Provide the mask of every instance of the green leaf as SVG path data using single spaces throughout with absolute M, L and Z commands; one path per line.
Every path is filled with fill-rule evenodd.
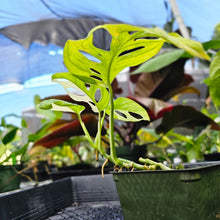
M 120 71 L 129 66 L 134 66 L 139 64 L 154 56 L 160 50 L 163 45 L 164 41 L 163 39 L 141 39 L 143 30 L 127 25 L 103 25 L 95 28 L 91 31 L 86 39 L 79 40 L 75 41 L 69 40 L 66 44 L 64 50 L 64 56 L 65 64 L 67 68 L 72 74 L 85 77 L 85 84 L 91 82 L 86 80 L 86 79 L 91 80 L 91 78 L 95 80 L 99 85 L 102 84 L 107 86 L 110 84 Z M 97 30 L 102 28 L 106 29 L 111 35 L 112 39 L 110 51 L 106 51 L 102 49 L 96 47 L 92 44 L 93 40 L 93 33 Z M 93 61 L 88 58 L 83 54 L 88 54 L 93 57 L 100 62 Z M 132 31 L 139 31 L 132 34 L 131 33 Z
M 145 37 L 156 37 L 161 38 L 167 42 L 174 45 L 178 48 L 184 49 L 186 51 L 193 56 L 199 57 L 200 58 L 209 60 L 210 59 L 208 55 L 205 52 L 201 43 L 193 40 L 184 38 L 179 35 L 175 33 L 167 33 L 162 29 L 155 27 L 157 28 L 150 28 L 140 27 L 128 25 L 121 24 L 115 25 L 106 25 L 100 26 L 106 29 L 112 34 L 119 35 L 120 32 L 129 32 L 134 31 L 138 32 L 136 38 Z
M 216 76 L 216 74 L 215 76 L 216 72 L 220 70 L 220 51 L 218 51 L 214 57 L 210 65 L 210 77 L 213 78 L 211 77 L 215 78 Z
M 134 122 L 144 120 L 150 120 L 147 112 L 143 107 L 134 101 L 128 98 L 122 97 L 118 97 L 114 102 L 114 110 L 115 110 L 114 114 L 114 118 L 120 120 L 125 121 L 129 121 Z M 109 107 L 106 111 L 107 115 L 108 114 L 110 113 L 110 109 Z
M 219 90 L 220 86 L 220 70 L 219 70 L 215 73 L 215 77 L 211 78 L 210 77 L 209 88 L 210 95 L 212 98 L 212 100 L 215 105 L 215 106 L 219 107 L 217 106 L 220 106 L 220 88 Z
M 220 47 L 220 40 L 212 40 L 202 43 L 203 46 L 205 50 L 212 49 L 217 49 L 217 51 Z
M 157 54 L 165 42 L 171 43 L 177 47 L 183 49 L 193 56 L 197 56 L 206 59 L 210 59 L 204 51 L 201 44 L 195 41 L 183 38 L 175 33 L 169 34 L 159 28 L 146 28 L 123 24 L 105 24 L 93 28 L 85 39 L 75 40 L 68 40 L 64 49 L 64 62 L 69 72 L 70 73 L 59 73 L 54 75 L 53 79 L 60 83 L 68 92 L 71 97 L 77 101 L 84 101 L 90 104 L 90 105 L 95 112 L 104 110 L 109 104 L 109 98 L 108 93 L 112 82 L 117 75 L 126 67 L 138 65 L 148 60 Z M 96 47 L 93 43 L 94 32 L 100 29 L 105 29 L 111 36 L 111 41 L 110 50 L 106 50 Z M 72 93 L 71 89 L 75 89 L 83 91 L 88 97 Z M 96 94 L 100 91 L 101 95 L 97 101 L 96 99 Z M 182 51 L 177 53 L 184 53 Z
M 3 137 L 2 142 L 2 143 L 6 145 L 7 144 L 9 143 L 15 138 L 16 134 L 16 133 L 18 129 L 19 128 L 15 127 L 12 129 Z
M 169 136 L 173 136 L 174 137 L 178 140 L 182 142 L 185 142 L 191 145 L 196 148 L 196 146 L 194 142 L 189 138 L 186 136 L 176 133 L 171 131 L 171 132 L 168 133 Z
M 38 106 L 40 109 L 49 110 L 57 111 L 70 112 L 74 113 L 79 114 L 85 109 L 85 107 L 77 104 L 70 103 L 65 101 L 55 99 L 51 99 L 49 100 L 45 100 L 41 102 Z
M 184 50 L 180 49 L 174 49 L 174 50 L 167 52 L 164 53 L 153 58 L 139 66 L 138 69 L 137 69 L 130 74 L 134 74 L 150 72 L 153 72 L 158 70 L 174 62 L 180 58 L 182 57 L 185 52 Z
M 100 87 L 94 84 L 89 85 L 80 79 L 80 77 L 67 73 L 57 73 L 52 76 L 53 81 L 55 81 L 61 84 L 65 89 L 68 94 L 73 100 L 85 102 L 89 104 L 94 112 L 101 111 L 105 109 L 108 106 L 109 102 L 109 94 L 108 90 L 104 87 Z M 80 91 L 81 93 L 78 92 Z
M 6 127 L 7 125 L 6 121 L 4 117 L 2 117 L 1 120 L 1 125 L 2 127 Z
M 27 124 L 26 120 L 22 118 L 21 122 L 21 126 L 27 128 Z
M 214 57 L 211 63 L 210 68 L 210 73 L 209 78 L 205 80 L 205 83 L 209 85 L 209 89 L 210 95 L 211 96 L 213 101 L 215 105 L 216 106 L 220 106 L 220 92 L 219 88 L 220 82 L 220 51 L 218 51 Z
M 0 158 L 4 155 L 6 150 L 6 146 L 3 144 L 1 144 L 0 147 Z

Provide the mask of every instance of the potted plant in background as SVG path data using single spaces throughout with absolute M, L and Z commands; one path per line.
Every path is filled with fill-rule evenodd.
M 7 115 L 1 118 L 0 133 L 0 192 L 4 192 L 14 190 L 19 188 L 21 182 L 21 178 L 23 167 L 24 169 L 25 164 L 28 160 L 27 147 L 28 149 L 28 134 L 27 125 L 25 120 L 16 115 Z M 21 119 L 21 126 L 17 126 L 12 124 L 7 123 L 7 117 L 15 117 Z
M 163 146 L 159 143 L 157 147 L 161 145 L 162 147 L 156 148 L 159 150 L 152 149 L 163 158 L 168 154 L 166 150 L 163 150 L 168 146 L 174 146 L 176 152 L 169 154 L 172 158 L 176 156 L 181 157 L 183 162 L 189 162 L 192 160 L 204 160 L 204 156 L 208 160 L 217 160 L 216 157 L 218 150 L 219 143 L 218 139 L 219 135 L 219 130 L 218 126 L 219 120 L 219 110 L 216 101 L 218 97 L 215 91 L 215 97 L 213 97 L 213 90 L 216 90 L 216 85 L 218 88 L 218 82 L 214 85 L 208 87 L 207 91 L 209 90 L 210 96 L 208 95 L 203 99 L 207 99 L 206 104 L 204 101 L 203 107 L 198 108 L 199 105 L 194 106 L 200 111 L 192 111 L 191 107 L 183 106 L 174 108 L 179 108 L 179 119 L 175 122 L 177 115 L 170 113 L 171 114 L 168 119 L 168 112 L 163 117 L 164 123 L 163 127 L 167 127 L 169 129 L 165 129 L 160 126 L 156 129 L 157 132 L 164 135 L 169 141 Z M 155 57 L 143 64 L 134 71 L 133 74 L 144 72 L 156 71 L 169 65 L 179 59 L 193 58 L 186 53 L 185 54 L 182 50 L 176 49 L 175 50 L 169 51 Z M 212 40 L 202 44 L 204 49 L 208 51 L 210 57 L 213 57 L 212 64 L 208 61 L 201 60 L 202 64 L 210 66 L 210 71 L 217 70 L 216 66 L 218 62 L 216 57 L 218 56 L 217 52 L 220 47 L 220 40 Z M 176 123 L 180 124 L 185 123 L 184 120 L 189 122 L 183 127 L 191 128 L 193 132 L 188 131 L 184 133 L 182 132 L 168 131 L 172 128 L 177 127 L 173 125 Z M 142 132 L 142 136 L 146 135 L 150 136 L 146 130 Z M 182 87 L 187 90 L 191 90 L 193 87 Z M 215 106 L 212 101 L 210 100 L 215 99 Z M 157 136 L 154 132 L 153 139 Z M 181 121 L 181 110 L 183 116 Z M 190 117 L 192 123 L 189 125 Z M 207 83 L 208 79 L 205 80 Z M 213 159 L 209 158 L 214 157 Z M 193 89 L 197 93 L 195 89 Z
M 27 122 L 24 117 L 13 114 L 9 114 L 1 118 L 0 131 L 0 170 L 1 168 L 0 177 L 0 191 L 3 192 L 13 190 L 19 188 L 22 181 L 25 182 L 29 181 L 34 182 L 37 186 L 38 181 L 42 181 L 50 178 L 49 171 L 49 165 L 45 159 L 45 155 L 37 149 L 32 150 L 33 141 L 39 136 L 44 134 L 43 128 L 42 130 L 33 134 L 31 133 Z M 9 123 L 9 121 L 14 118 L 15 118 L 15 123 Z
M 86 106 L 77 104 L 56 99 L 46 100 L 39 104 L 40 109 L 57 111 L 72 112 L 76 114 L 80 123 L 82 129 L 88 141 L 94 149 L 107 159 L 102 166 L 102 173 L 107 162 L 110 161 L 120 168 L 124 168 L 132 171 L 118 172 L 113 173 L 116 183 L 125 219 L 146 219 L 147 216 L 152 219 L 157 218 L 163 219 L 164 218 L 174 219 L 184 216 L 188 219 L 196 216 L 200 218 L 204 214 L 206 219 L 212 219 L 218 215 L 217 197 L 219 196 L 219 191 L 215 191 L 214 195 L 209 190 L 213 190 L 211 186 L 216 186 L 219 180 L 218 175 L 218 166 L 192 169 L 193 170 L 173 170 L 161 163 L 155 162 L 147 158 L 140 158 L 138 163 L 122 158 L 117 157 L 114 136 L 114 120 L 133 121 L 145 121 L 149 119 L 146 109 L 136 102 L 129 98 L 121 97 L 114 99 L 111 83 L 120 71 L 129 66 L 135 66 L 143 62 L 157 54 L 165 42 L 171 43 L 178 47 L 183 49 L 193 56 L 209 59 L 208 55 L 204 51 L 201 44 L 197 42 L 183 38 L 176 34 L 168 34 L 162 30 L 157 28 L 150 29 L 122 24 L 120 25 L 110 25 L 98 26 L 91 31 L 86 39 L 74 41 L 68 41 L 64 50 L 64 61 L 69 73 L 57 73 L 52 76 L 53 80 L 60 83 L 66 90 L 68 94 L 73 100 L 86 102 L 96 114 L 98 119 L 97 131 L 95 137 L 91 136 L 82 118 L 81 114 Z M 93 33 L 97 30 L 101 28 L 109 32 L 112 38 L 109 50 L 105 50 L 96 47 L 93 43 Z M 102 143 L 102 130 L 107 116 L 109 119 L 109 128 L 107 132 L 109 136 L 110 150 L 110 154 L 107 154 Z M 201 200 L 205 200 L 203 205 L 210 205 L 210 201 L 213 200 L 212 206 L 200 213 L 201 207 L 197 208 L 197 199 Z M 73 88 L 81 91 L 83 94 L 72 93 Z M 214 181 L 209 178 L 213 173 L 215 176 Z M 137 183 L 139 180 L 143 181 L 139 187 Z M 190 193 L 191 205 L 187 197 Z M 144 172 L 136 171 L 133 169 L 144 170 Z M 155 190 L 151 189 L 151 185 L 155 186 Z M 173 196 L 174 190 L 178 195 Z M 204 197 L 204 189 L 207 190 Z M 90 59 L 86 56 L 91 54 Z M 163 171 L 154 170 L 159 168 Z M 140 192 L 134 191 L 139 188 Z M 168 185 L 168 189 L 163 188 Z M 198 194 L 198 190 L 203 192 Z M 212 194 L 212 199 L 208 196 Z M 161 195 L 166 196 L 161 199 Z M 138 205 L 141 210 L 137 210 Z M 159 182 L 159 186 L 155 184 Z M 123 190 L 122 195 L 120 190 Z
M 71 113 L 66 113 L 57 117 L 52 116 L 52 121 L 51 118 L 51 114 L 48 114 L 48 111 L 43 111 L 36 107 L 36 110 L 42 115 L 44 115 L 44 122 L 38 132 L 42 134 L 40 135 L 36 136 L 31 151 L 37 152 L 43 156 L 48 160 L 50 164 L 54 164 L 56 167 L 51 170 L 50 174 L 53 179 L 62 178 L 67 176 L 76 175 L 96 174 L 99 173 L 101 163 L 97 162 L 95 153 L 93 148 L 92 148 L 83 134 L 84 134 L 79 122 L 75 114 Z M 91 135 L 93 135 L 97 129 L 97 117 L 89 111 L 84 114 L 82 118 L 88 129 Z M 71 101 L 69 97 L 61 95 L 55 97 L 58 99 Z M 43 134 L 41 131 L 43 129 L 44 130 Z M 35 99 L 40 99 L 39 97 Z M 44 99 L 49 99 L 49 97 Z M 40 101 L 37 101 L 36 104 Z

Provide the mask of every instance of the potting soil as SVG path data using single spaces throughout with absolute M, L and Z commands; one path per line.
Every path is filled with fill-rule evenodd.
M 90 202 L 78 203 L 74 203 L 70 206 L 63 209 L 59 211 L 54 215 L 46 219 L 47 220 L 61 220 L 65 219 L 72 220 L 122 220 L 124 219 L 122 213 L 122 212 L 119 201 L 110 201 L 106 202 Z

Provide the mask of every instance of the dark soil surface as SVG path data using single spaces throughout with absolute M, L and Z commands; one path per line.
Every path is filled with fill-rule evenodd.
M 65 219 L 72 220 L 123 220 L 123 217 L 120 205 L 120 203 L 116 201 L 112 202 L 113 201 L 109 202 L 110 201 L 106 202 L 86 202 L 79 204 L 81 203 L 73 203 L 72 205 L 61 210 L 54 215 L 46 219 L 47 220 L 61 220 Z

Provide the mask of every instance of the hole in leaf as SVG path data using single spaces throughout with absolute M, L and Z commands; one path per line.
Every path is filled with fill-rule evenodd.
M 95 97 L 97 104 L 101 99 L 101 93 L 100 89 L 97 89 L 95 93 Z
M 101 61 L 97 58 L 90 54 L 84 51 L 80 50 L 78 51 L 88 59 L 91 61 L 98 63 L 101 63 Z
M 139 31 L 129 31 L 128 34 L 131 35 L 138 32 Z
M 129 112 L 129 114 L 133 117 L 137 119 L 143 119 L 143 117 L 139 114 L 133 112 Z
M 103 28 L 99 28 L 101 29 L 97 29 L 93 34 L 93 42 L 94 46 L 98 48 L 103 50 L 110 51 L 110 46 L 112 41 L 112 37 L 110 33 L 105 29 Z
M 121 56 L 122 56 L 133 52 L 144 48 L 144 46 L 142 46 L 128 50 L 124 51 L 120 54 L 118 55 Z
M 159 38 L 155 37 L 139 37 L 141 38 L 136 38 L 135 41 L 140 40 L 154 40 L 155 38 L 155 40 Z
M 89 85 L 91 84 L 85 83 L 86 88 L 89 92 L 91 86 Z
M 117 110 L 115 110 L 116 113 L 122 117 L 127 118 L 127 116 L 123 113 Z
M 100 81 L 102 81 L 102 79 L 101 78 L 94 75 L 90 75 L 90 77 L 96 79 Z
M 101 73 L 92 68 L 89 69 L 96 73 L 100 75 L 101 75 Z
M 97 106 L 93 103 L 95 102 L 90 101 L 88 102 L 94 106 Z
M 73 88 L 67 88 L 67 91 L 70 93 L 75 94 L 80 96 L 84 96 L 86 94 L 80 90 Z

